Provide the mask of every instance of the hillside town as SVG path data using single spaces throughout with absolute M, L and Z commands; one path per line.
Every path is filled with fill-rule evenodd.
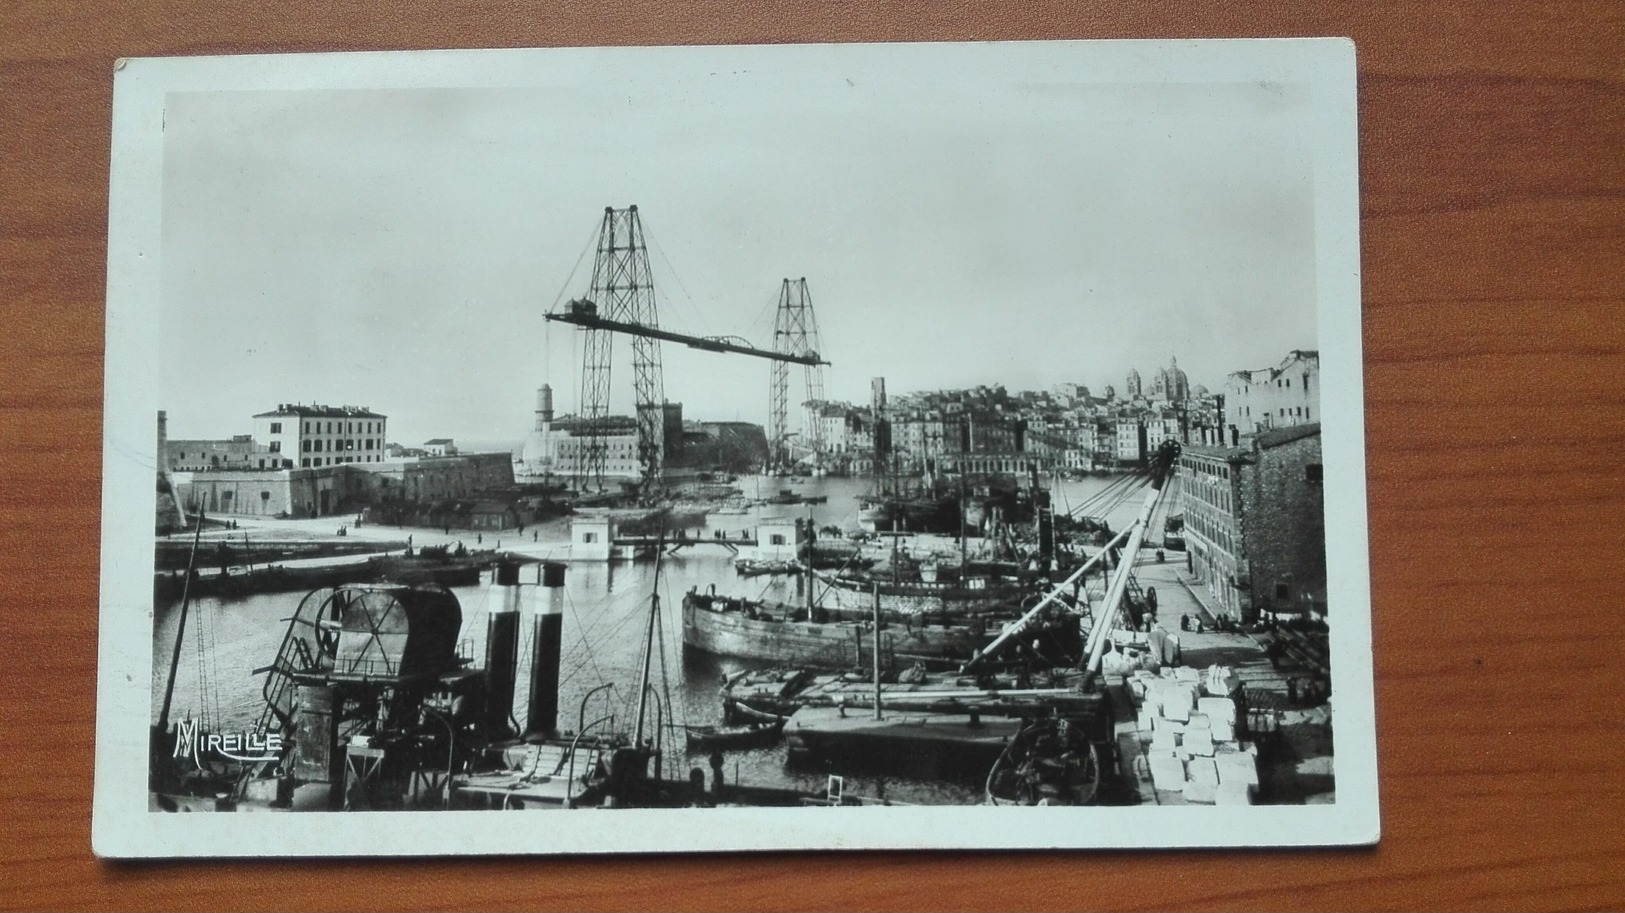
M 1231 372 L 1218 393 L 1190 381 L 1175 359 L 1145 377 L 1131 369 L 1121 389 L 1061 382 L 1048 391 L 1009 392 L 1002 386 L 906 393 L 887 401 L 883 381 L 876 378 L 874 403 L 861 405 L 825 401 L 807 404 L 802 438 L 818 440 L 817 449 L 804 448 L 794 471 L 856 477 L 875 476 L 879 453 L 886 472 L 899 476 L 952 475 L 1062 478 L 1134 472 L 1168 440 L 1183 446 L 1177 478 L 1181 508 L 1174 511 L 1170 538 L 1187 550 L 1190 570 L 1222 613 L 1240 621 L 1280 606 L 1325 605 L 1318 353 L 1294 349 L 1275 366 Z M 166 414 L 158 415 L 162 460 L 159 532 L 182 527 L 180 504 L 220 517 L 299 518 L 370 516 L 374 522 L 500 532 L 568 513 L 587 494 L 579 479 L 585 446 L 579 420 L 554 414 L 551 389 L 543 386 L 530 436 L 511 452 L 462 452 L 450 437 L 406 445 L 388 440 L 388 417 L 365 406 L 284 404 L 250 417 L 252 432 L 215 439 L 169 439 Z M 685 421 L 680 403 L 665 404 L 665 477 L 676 490 L 762 469 L 768 446 L 761 426 L 748 423 Z M 612 416 L 600 425 L 605 475 L 630 481 L 641 472 L 635 421 Z

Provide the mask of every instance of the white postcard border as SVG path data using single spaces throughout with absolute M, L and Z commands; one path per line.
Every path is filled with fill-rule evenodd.
M 93 849 L 108 857 L 572 853 L 816 849 L 1221 847 L 1367 844 L 1378 840 L 1379 826 L 1367 538 L 1360 309 L 1354 46 L 1345 39 L 1280 39 L 1249 41 L 1146 41 L 505 50 L 120 60 L 116 66 L 109 222 L 102 549 Z M 147 811 L 147 760 L 150 707 L 155 430 L 158 403 L 159 293 L 164 102 L 167 92 L 275 89 L 566 85 L 604 60 L 625 55 L 642 67 L 693 68 L 724 60 L 734 69 L 860 68 L 871 78 L 930 62 L 1041 73 L 1049 81 L 1161 82 L 1278 81 L 1311 85 L 1319 127 L 1315 139 L 1315 219 L 1325 472 L 1325 507 L 1332 634 L 1336 803 L 1300 807 L 1101 807 L 1082 809 L 955 807 L 627 810 L 563 816 L 451 812 L 172 815 Z

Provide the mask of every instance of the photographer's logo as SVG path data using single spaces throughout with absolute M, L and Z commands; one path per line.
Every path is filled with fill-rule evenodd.
M 282 735 L 275 733 L 257 735 L 253 733 L 214 733 L 202 731 L 197 721 L 178 721 L 173 757 L 191 759 L 201 770 L 205 754 L 242 762 L 277 761 L 283 749 Z

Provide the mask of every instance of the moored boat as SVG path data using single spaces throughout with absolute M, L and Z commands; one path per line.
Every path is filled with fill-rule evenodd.
M 691 590 L 683 599 L 684 646 L 711 654 L 827 668 L 844 668 L 869 664 L 873 651 L 873 623 L 865 621 L 829 621 L 814 617 L 806 608 L 733 598 Z M 967 659 L 990 638 L 989 627 L 980 621 L 948 625 L 882 621 L 880 642 L 881 658 L 889 663 Z
M 765 575 L 781 575 L 795 573 L 800 569 L 796 561 L 788 560 L 765 560 L 741 557 L 734 561 L 736 572 L 740 577 L 751 577 Z
M 1101 779 L 1100 750 L 1081 725 L 1064 718 L 1048 718 L 1029 723 L 1014 736 L 989 771 L 985 788 L 987 804 L 1003 806 L 1020 805 L 1086 805 L 1094 803 L 1099 793 Z
M 770 720 L 757 720 L 735 725 L 685 725 L 686 743 L 689 751 L 728 750 L 738 750 L 761 747 L 773 744 L 781 738 L 786 720 L 782 717 L 774 717 Z
M 815 572 L 820 603 L 834 616 L 866 616 L 872 613 L 877 597 L 883 617 L 920 616 L 941 616 L 954 618 L 1010 612 L 1031 589 L 1022 579 L 1012 577 L 968 575 L 953 579 L 902 581 L 887 580 L 883 574 L 839 575 Z

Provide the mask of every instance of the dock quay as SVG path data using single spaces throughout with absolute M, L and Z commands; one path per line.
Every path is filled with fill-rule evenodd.
M 514 810 L 561 810 L 615 806 L 610 793 L 593 785 L 598 772 L 627 762 L 629 755 L 612 747 L 593 746 L 576 757 L 575 747 L 562 742 L 516 743 L 503 750 L 506 762 L 501 769 L 453 777 L 448 805 L 455 808 Z M 645 767 L 635 778 L 641 783 L 636 806 L 654 808 L 702 807 L 798 807 L 828 803 L 829 795 L 806 790 L 727 782 L 719 757 L 712 765 L 709 777 L 698 766 L 690 769 L 688 779 L 678 780 L 653 775 L 647 768 L 648 760 L 632 761 Z

